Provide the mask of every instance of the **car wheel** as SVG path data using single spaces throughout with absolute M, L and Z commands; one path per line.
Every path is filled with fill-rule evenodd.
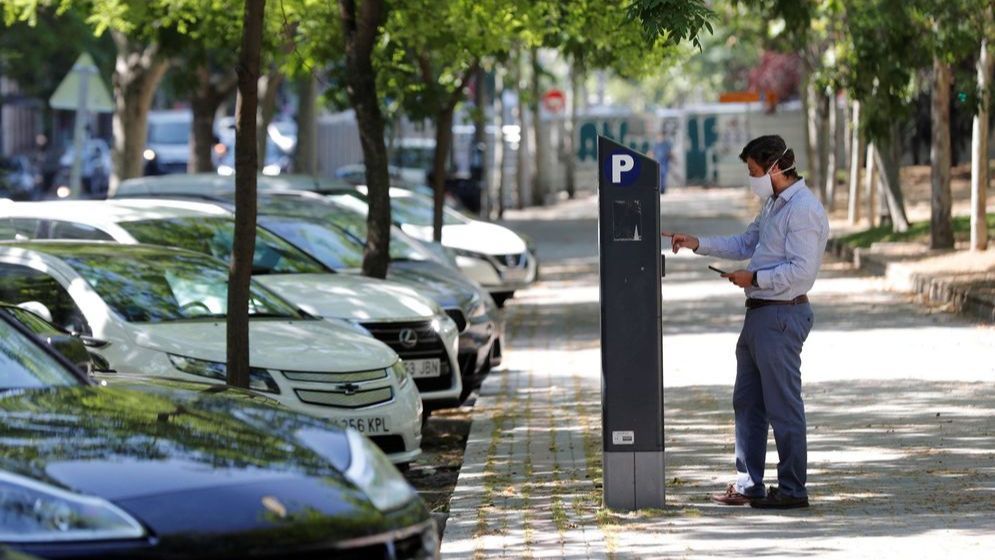
M 464 385 L 461 391 L 460 398 L 460 405 L 462 406 L 467 400 L 470 396 L 474 389 L 474 387 L 470 386 Z
M 514 294 L 514 290 L 509 292 L 505 292 L 493 293 L 491 294 L 496 304 L 499 308 L 503 308 L 507 300 L 512 298 Z

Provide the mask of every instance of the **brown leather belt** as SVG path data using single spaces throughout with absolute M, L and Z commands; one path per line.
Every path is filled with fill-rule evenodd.
M 747 309 L 755 309 L 766 306 L 773 305 L 795 305 L 807 303 L 809 302 L 807 295 L 801 295 L 791 300 L 770 300 L 750 298 L 747 299 L 745 305 Z

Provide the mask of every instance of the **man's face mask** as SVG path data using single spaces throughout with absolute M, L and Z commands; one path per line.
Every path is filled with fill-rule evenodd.
M 765 172 L 761 177 L 755 177 L 748 174 L 748 181 L 752 192 L 762 200 L 766 200 L 773 195 L 773 188 L 770 171 L 787 152 L 787 147 L 785 150 Z M 794 168 L 794 166 L 779 171 L 778 174 L 783 173 Z

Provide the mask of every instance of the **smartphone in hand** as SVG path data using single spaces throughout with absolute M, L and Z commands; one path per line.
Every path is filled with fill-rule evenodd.
M 727 272 L 710 265 L 709 264 L 708 268 L 720 274 L 725 275 L 723 274 L 728 274 Z

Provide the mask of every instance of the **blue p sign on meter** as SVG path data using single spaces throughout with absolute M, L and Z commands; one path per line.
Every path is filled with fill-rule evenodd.
M 659 164 L 646 156 L 601 136 L 598 143 L 599 163 L 599 228 L 604 486 L 604 505 L 610 509 L 625 510 L 663 507 L 665 499 L 661 309 L 661 278 L 663 271 L 660 234 Z
M 608 157 L 606 163 L 605 175 L 610 179 L 611 184 L 618 186 L 630 186 L 634 184 L 640 175 L 641 166 L 638 154 L 629 150 L 622 148 L 611 152 Z

